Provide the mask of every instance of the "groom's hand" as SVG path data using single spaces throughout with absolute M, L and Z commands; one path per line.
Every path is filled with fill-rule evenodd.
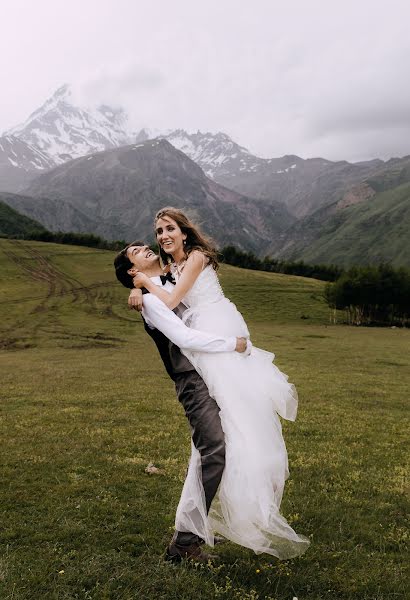
M 130 309 L 134 309 L 140 312 L 141 312 L 143 304 L 143 302 L 142 297 L 143 299 L 142 291 L 139 289 L 132 289 L 129 296 L 128 300 L 128 304 L 130 308 Z
M 237 341 L 235 349 L 238 353 L 243 353 L 246 351 L 247 347 L 247 339 L 243 337 L 237 337 Z

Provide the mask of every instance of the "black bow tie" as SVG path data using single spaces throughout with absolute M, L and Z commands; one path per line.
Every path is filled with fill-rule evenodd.
M 160 275 L 160 278 L 163 286 L 167 281 L 175 285 L 175 281 L 170 271 L 165 275 Z

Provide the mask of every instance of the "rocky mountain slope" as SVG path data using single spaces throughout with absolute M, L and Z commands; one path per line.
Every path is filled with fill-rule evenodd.
M 378 170 L 384 163 L 378 159 L 360 163 L 350 163 L 346 161 L 333 162 L 321 158 L 303 159 L 292 154 L 278 158 L 264 159 L 251 154 L 247 149 L 237 144 L 227 135 L 221 132 L 214 134 L 197 132 L 191 134 L 181 129 L 161 133 L 155 130 L 144 129 L 139 132 L 136 140 L 157 139 L 165 139 L 192 159 L 202 168 L 207 175 L 219 183 L 242 194 L 263 200 L 283 203 L 294 216 L 301 218 L 321 207 L 336 201 L 352 186 Z
M 212 236 L 219 245 L 234 244 L 240 248 L 261 252 L 270 244 L 274 236 L 292 223 L 294 219 L 281 204 L 270 204 L 248 198 L 224 187 L 207 178 L 199 166 L 165 140 L 156 140 L 114 149 L 77 159 L 59 166 L 38 177 L 26 190 L 24 199 L 15 198 L 9 203 L 22 212 L 37 219 L 51 230 L 66 230 L 96 233 L 108 239 L 120 239 L 131 240 L 136 237 L 153 240 L 153 216 L 158 209 L 166 205 L 175 205 L 188 211 L 196 221 L 202 222 L 205 232 Z
M 241 193 L 247 194 L 268 201 L 283 202 L 289 211 L 298 218 L 302 218 L 320 208 L 336 201 L 353 185 L 357 184 L 377 170 L 382 162 L 378 160 L 353 164 L 345 161 L 333 162 L 318 158 L 304 160 L 296 156 L 286 156 L 279 159 L 273 159 L 269 164 L 261 163 L 251 173 L 247 172 L 217 178 L 219 182 Z
M 61 200 L 57 202 L 53 199 L 43 198 L 42 197 L 36 198 L 22 194 L 6 193 L 0 193 L 0 199 L 5 203 L 20 213 L 41 223 L 47 229 L 51 231 L 74 231 L 82 233 L 86 233 L 93 232 L 95 225 L 95 221 L 89 217 L 83 212 L 68 202 Z
M 207 176 L 218 181 L 222 177 L 238 170 L 252 171 L 259 160 L 264 160 L 252 155 L 246 148 L 237 144 L 226 134 L 221 132 L 213 133 L 203 133 L 199 131 L 190 133 L 182 129 L 162 131 L 143 129 L 137 135 L 136 142 L 152 139 L 165 139 L 176 148 L 183 152 L 201 167 Z
M 355 264 L 369 264 L 386 261 L 398 266 L 410 266 L 410 166 L 410 157 L 390 161 L 371 177 L 352 187 L 336 202 L 325 206 L 295 223 L 274 240 L 267 252 L 277 257 L 308 262 L 336 263 L 345 266 Z
M 17 191 L 27 186 L 29 182 L 41 172 L 54 166 L 54 162 L 50 157 L 34 146 L 12 135 L 0 137 L 0 191 Z

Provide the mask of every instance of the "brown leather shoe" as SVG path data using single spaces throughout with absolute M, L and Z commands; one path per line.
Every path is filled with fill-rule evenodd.
M 171 543 L 168 547 L 165 554 L 165 560 L 167 560 L 175 563 L 179 563 L 183 560 L 192 560 L 196 562 L 200 562 L 206 564 L 208 563 L 208 561 L 215 557 L 208 554 L 202 551 L 199 543 L 194 543 L 188 546 L 183 546 Z
M 227 543 L 228 541 L 227 539 L 221 536 L 214 536 L 214 546 Z M 204 542 L 206 541 L 202 540 L 199 542 L 201 546 L 202 545 L 206 543 Z

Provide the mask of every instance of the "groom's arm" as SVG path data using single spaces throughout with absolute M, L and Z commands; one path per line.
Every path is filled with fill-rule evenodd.
M 225 338 L 217 335 L 203 332 L 187 327 L 177 315 L 173 312 L 158 298 L 152 294 L 145 294 L 142 312 L 145 321 L 150 328 L 154 328 L 159 330 L 171 341 L 177 346 L 182 349 L 212 353 L 225 352 L 238 350 L 244 352 L 246 345 L 246 340 L 244 343 L 244 347 L 240 349 L 237 348 L 238 340 L 236 337 Z

